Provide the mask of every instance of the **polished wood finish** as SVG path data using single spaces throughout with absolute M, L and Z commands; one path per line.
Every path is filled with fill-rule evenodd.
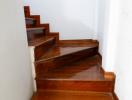
M 30 10 L 29 6 L 24 6 L 24 11 L 25 17 L 29 17 L 30 15 Z
M 90 57 L 97 54 L 98 47 L 93 47 L 95 48 L 88 48 L 83 50 L 83 49 L 76 52 L 68 53 L 62 56 L 62 55 L 55 56 L 52 58 L 46 59 L 42 59 L 38 61 L 35 62 L 36 67 L 36 71 L 37 75 L 40 74 L 47 72 L 50 70 L 53 70 L 51 69 L 62 67 L 64 65 L 69 64 L 73 62 L 77 62 L 75 61 L 82 59 L 86 57 Z M 58 52 L 60 51 L 56 51 L 56 53 Z M 64 52 L 65 54 L 65 49 Z
M 95 48 L 97 52 L 95 54 L 98 52 L 98 47 L 65 47 L 57 46 L 53 48 L 46 53 L 40 58 L 42 60 L 36 62 L 44 61 L 45 60 L 46 61 L 47 60 L 56 58 L 68 55 L 73 54 L 74 56 L 74 53 L 78 53 L 79 51 L 80 55 L 78 56 L 81 56 L 81 52 L 83 52 L 89 50 L 90 54 L 87 54 L 91 56 L 92 50 L 93 52 Z
M 41 90 L 41 89 L 52 90 L 52 89 L 59 90 L 66 90 L 83 91 L 88 91 L 105 92 L 112 92 L 113 90 L 114 84 L 114 80 L 112 78 L 108 78 L 112 75 L 109 74 L 109 77 L 107 78 L 104 77 L 103 73 L 100 72 L 100 66 L 98 64 L 98 55 L 92 57 L 83 59 L 83 60 L 84 61 L 80 60 L 78 62 L 63 66 L 50 71 L 51 72 L 40 74 L 42 75 L 38 75 L 36 79 L 37 81 L 37 88 Z
M 60 40 L 60 42 L 59 42 L 61 46 L 73 46 L 71 47 L 78 46 L 82 46 L 86 47 L 87 46 L 92 46 L 90 47 L 94 46 L 98 46 L 99 45 L 98 41 L 90 39 L 81 39 L 77 40 Z
M 96 92 L 86 91 L 88 92 L 84 91 L 55 91 L 51 90 L 53 91 L 39 91 L 35 94 L 34 95 L 32 100 L 114 100 L 111 93 L 107 92 Z
M 40 15 L 30 15 L 30 8 L 27 6 L 24 7 L 25 17 L 32 18 L 35 20 L 33 28 L 34 27 L 42 27 L 46 28 L 46 32 L 47 34 L 50 33 L 49 24 L 48 23 L 42 24 L 40 22 Z M 29 27 L 30 27 L 30 26 L 29 25 Z M 32 26 L 31 25 L 31 27 L 32 27 Z
M 49 23 L 47 23 L 41 24 L 40 17 L 40 15 L 30 15 L 30 10 L 29 6 L 25 6 L 24 8 L 27 31 L 28 40 L 29 46 L 33 46 L 34 48 L 35 60 L 34 65 L 35 63 L 36 79 L 37 87 L 37 91 L 34 95 L 32 99 L 33 100 L 87 100 L 118 100 L 118 98 L 114 92 L 115 80 L 115 74 L 111 72 L 105 72 L 102 67 L 102 57 L 98 52 L 99 42 L 96 40 L 89 39 L 73 40 L 59 40 L 59 32 L 50 32 L 50 27 Z
M 39 60 L 42 56 L 48 52 L 49 50 L 55 46 L 56 46 L 56 38 L 55 37 L 51 37 L 46 40 L 41 44 L 36 46 L 34 51 L 35 53 L 35 61 Z
M 29 46 L 33 46 L 37 47 L 43 44 L 46 44 L 47 42 L 54 41 L 56 39 L 53 37 L 46 37 L 48 36 L 45 37 L 35 38 L 31 41 L 29 41 Z

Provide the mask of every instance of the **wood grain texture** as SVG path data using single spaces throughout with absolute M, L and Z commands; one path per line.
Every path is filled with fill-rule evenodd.
M 119 100 L 114 91 L 115 85 L 115 79 L 116 77 L 114 73 L 110 72 L 105 72 L 101 65 L 102 65 L 102 57 L 98 52 L 99 42 L 96 40 L 89 39 L 71 40 L 59 40 L 59 32 L 50 32 L 50 27 L 49 23 L 47 23 L 41 24 L 40 15 L 30 15 L 30 10 L 29 6 L 25 6 L 24 9 L 27 31 L 28 40 L 29 46 L 33 46 L 35 47 L 34 51 L 35 57 L 36 80 L 37 86 L 37 91 L 34 95 L 32 99 L 33 100 Z M 43 31 L 39 30 L 37 30 L 41 28 L 43 29 Z M 44 34 L 39 34 L 42 33 Z
M 37 83 L 37 87 L 38 89 L 55 90 L 66 90 L 83 91 L 88 91 L 105 92 L 113 92 L 114 84 L 114 80 L 110 78 L 105 78 L 103 74 L 104 73 L 100 73 L 100 66 L 98 65 L 98 61 L 97 57 L 99 56 L 94 56 L 96 57 L 92 57 L 81 60 L 75 63 L 64 66 L 60 67 L 62 68 L 57 68 L 47 73 L 44 73 L 39 76 L 39 74 L 37 78 L 36 77 Z
M 35 61 L 39 60 L 40 58 L 52 48 L 56 45 L 56 38 L 55 37 L 52 37 L 48 38 L 44 41 L 44 38 L 42 43 L 36 46 L 35 47 L 35 51 L 34 49 L 35 55 Z M 38 44 L 38 42 L 36 43 Z M 40 43 L 40 42 L 39 41 L 39 43 Z
M 34 94 L 33 99 L 31 100 L 114 100 L 111 93 L 96 92 L 92 92 L 86 91 L 88 92 L 84 91 L 39 91 L 38 93 Z
M 80 39 L 78 40 L 60 40 L 60 42 L 59 42 L 61 46 L 73 46 L 71 47 L 76 46 L 98 46 L 99 44 L 100 43 L 96 40 L 88 39 Z
M 49 59 L 42 59 L 38 61 L 35 62 L 36 69 L 36 73 L 39 74 L 45 73 L 46 72 L 55 68 L 59 68 L 67 64 L 69 64 L 73 62 L 77 62 L 76 61 L 84 58 L 93 56 L 97 54 L 97 52 L 98 48 L 96 47 L 94 48 L 83 49 L 76 52 L 72 52 L 72 54 L 70 51 L 69 55 L 67 51 L 66 53 L 68 54 L 64 55 L 60 55 L 59 57 L 59 55 Z M 65 54 L 65 51 L 64 52 Z

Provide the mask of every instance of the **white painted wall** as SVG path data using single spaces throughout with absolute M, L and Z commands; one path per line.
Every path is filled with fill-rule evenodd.
M 106 71 L 113 71 L 114 66 L 115 56 L 116 44 L 115 44 L 117 40 L 118 27 L 119 17 L 118 18 L 119 14 L 119 4 L 118 0 L 110 0 L 112 1 L 101 0 L 101 2 L 99 2 L 99 6 L 98 15 L 99 15 L 98 20 L 98 39 L 100 43 L 100 53 L 102 54 L 103 58 L 103 66 Z
M 33 92 L 32 77 L 30 60 L 29 51 L 27 43 L 24 17 L 22 0 L 1 0 L 0 3 L 0 47 L 1 45 L 0 50 L 0 100 L 30 100 L 30 98 Z
M 117 74 L 117 79 L 116 90 L 119 96 L 120 96 L 120 100 L 132 100 L 132 87 L 131 83 L 132 85 L 132 80 L 131 75 L 132 77 L 132 37 L 131 39 L 132 35 L 132 6 L 131 8 L 132 1 L 130 0 L 120 0 L 119 3 L 120 3 L 119 20 L 119 29 L 117 44 L 116 60 L 115 63 L 115 71 Z
M 30 5 L 32 14 L 36 14 L 41 15 L 41 21 L 42 23 L 46 22 L 50 23 L 51 28 L 51 32 L 52 31 L 60 32 L 60 39 L 81 39 L 96 38 L 96 17 L 97 19 L 96 12 L 96 4 L 97 0 L 24 0 L 25 5 Z
M 131 8 L 132 1 L 130 0 L 111 0 L 110 2 L 105 4 L 105 2 L 103 2 L 105 5 L 108 4 L 107 7 L 104 8 L 107 9 L 107 13 L 103 10 L 102 11 L 103 14 L 101 15 L 108 14 L 110 16 L 100 17 L 103 19 L 103 17 L 106 19 L 107 19 L 103 24 L 108 26 L 106 27 L 99 27 L 99 30 L 103 30 L 101 34 L 98 36 L 100 36 L 99 38 L 102 46 L 100 50 L 103 56 L 103 66 L 106 71 L 113 71 L 115 72 L 117 77 L 116 80 L 116 92 L 119 97 L 119 100 L 132 100 L 132 94 L 131 96 L 132 90 L 132 85 L 131 87 L 132 81 L 132 77 L 131 79 L 132 73 L 132 62 L 131 64 L 132 56 L 132 38 L 131 40 L 132 34 L 131 36 L 132 30 L 132 6 Z M 104 30 L 104 35 L 102 34 L 103 32 Z M 109 7 L 108 9 L 106 8 Z M 100 25 L 99 22 L 98 24 Z M 103 40 L 103 44 L 102 42 Z

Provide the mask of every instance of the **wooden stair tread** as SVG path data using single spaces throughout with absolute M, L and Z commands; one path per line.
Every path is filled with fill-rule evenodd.
M 112 94 L 113 93 L 101 92 L 97 92 L 83 91 L 63 91 L 57 90 L 59 91 L 51 90 L 49 91 L 47 90 L 43 91 L 39 91 L 36 93 L 34 95 L 32 99 L 33 100 L 114 100 Z
M 63 47 L 60 46 L 57 46 L 53 48 L 43 55 L 40 59 L 41 60 L 36 61 L 36 63 L 40 63 L 39 62 L 51 59 L 56 58 L 62 56 L 63 56 L 77 52 L 85 50 L 92 48 L 94 47 L 69 47 L 68 46 L 66 47 L 61 46 Z M 96 46 L 95 45 L 95 47 L 96 47 Z
M 101 70 L 97 60 L 98 60 L 98 56 L 96 54 L 96 56 L 84 59 L 79 61 L 65 66 L 55 69 L 54 70 L 49 72 L 45 74 L 44 72 L 43 75 L 39 76 L 39 79 L 56 80 L 90 80 L 91 82 L 91 80 L 95 81 L 93 80 L 99 81 L 104 80 L 104 77 L 102 72 L 101 74 Z
M 28 41 L 29 46 L 35 46 L 35 47 L 40 45 L 49 41 L 51 41 L 55 39 L 55 37 L 51 37 L 46 36 L 39 38 L 37 38 L 33 39 L 32 41 Z

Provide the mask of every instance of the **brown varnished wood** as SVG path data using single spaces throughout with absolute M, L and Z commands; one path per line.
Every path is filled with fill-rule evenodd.
M 30 10 L 29 6 L 24 6 L 25 17 L 30 19 L 34 22 L 32 23 L 27 23 L 26 26 L 28 28 L 44 28 L 43 34 L 35 34 L 33 31 L 28 34 L 27 33 L 28 37 L 29 46 L 33 46 L 35 47 L 34 51 L 35 55 L 35 65 L 36 73 L 37 93 L 35 93 L 32 99 L 33 100 L 87 100 L 118 100 L 118 98 L 115 93 L 114 91 L 115 81 L 115 74 L 111 72 L 105 72 L 101 66 L 102 62 L 102 58 L 100 54 L 98 52 L 98 48 L 99 44 L 97 40 L 88 39 L 78 40 L 59 40 L 59 32 L 50 32 L 50 27 L 49 23 L 41 24 L 40 19 L 40 15 L 30 15 Z
M 81 60 L 75 63 L 71 64 L 58 68 L 55 69 L 47 73 L 44 73 L 40 75 L 36 78 L 37 82 L 37 88 L 40 89 L 53 90 L 66 90 L 83 91 L 90 91 L 107 92 L 112 92 L 113 90 L 114 84 L 114 80 L 110 78 L 105 78 L 103 75 L 103 73 L 100 73 L 100 67 L 97 62 L 98 60 L 96 55 L 95 57 L 83 59 L 83 61 Z
M 37 80 L 37 89 L 40 90 L 67 90 L 82 91 L 89 91 L 104 92 L 111 92 L 112 94 L 113 83 L 112 81 L 104 80 L 100 81 L 102 80 L 98 81 L 88 80 L 73 80 L 67 79 L 69 80 L 59 79 L 54 79 L 50 80 L 46 79 L 39 79 L 41 78 L 35 80 Z
M 39 91 L 38 93 L 34 94 L 33 99 L 31 100 L 114 100 L 111 93 L 98 92 L 94 92 L 86 91 L 88 92 L 84 91 Z
M 34 18 L 35 19 L 35 23 L 34 27 L 45 27 L 46 29 L 46 34 L 49 34 L 50 30 L 49 25 L 48 23 L 41 24 L 40 21 L 40 15 L 30 15 L 30 18 Z
M 39 47 L 37 48 L 42 48 L 40 47 L 39 46 L 47 43 L 51 41 L 55 41 L 55 37 L 52 37 L 44 36 L 39 38 L 34 38 L 33 40 L 29 41 L 29 46 L 34 46 L 35 48 Z M 47 46 L 48 45 L 44 46 L 47 47 Z M 43 52 L 43 51 L 42 50 L 42 52 Z
M 96 55 L 92 57 L 88 57 L 82 60 L 78 60 L 76 63 L 72 63 L 59 68 L 57 68 L 47 73 L 43 73 L 43 76 L 42 77 L 46 79 L 68 79 L 83 80 L 104 80 L 105 78 L 102 72 L 101 74 L 100 71 L 101 70 L 99 65 L 98 64 L 98 55 Z
M 24 6 L 24 11 L 25 17 L 29 17 L 30 15 L 30 7 L 28 6 Z
M 70 54 L 66 53 L 68 54 L 62 56 L 58 56 L 54 58 L 46 59 L 48 60 L 42 59 L 40 60 L 35 62 L 36 68 L 36 72 L 37 74 L 44 73 L 55 68 L 58 68 L 63 66 L 64 65 L 72 63 L 72 62 L 76 62 L 78 60 L 82 59 L 86 57 L 90 57 L 97 54 L 98 48 L 99 47 L 93 47 L 95 48 L 90 48 L 82 50 L 77 51 L 79 52 L 68 53 Z
M 60 42 L 59 37 L 59 32 L 51 32 L 47 35 L 50 36 L 56 37 L 56 45 L 59 45 L 59 40 Z
M 33 26 L 29 26 L 29 25 L 26 27 L 42 27 L 46 28 L 46 33 L 48 34 L 50 31 L 49 24 L 48 23 L 42 24 L 40 22 L 40 15 L 30 15 L 30 10 L 29 6 L 26 6 L 24 7 L 25 17 L 32 18 L 35 20 L 35 24 Z
M 42 44 L 36 46 L 34 51 L 35 53 L 35 61 L 39 60 L 40 58 L 52 48 L 56 45 L 56 38 L 55 37 L 51 37 L 49 38 L 48 39 L 48 40 L 43 42 Z
M 27 39 L 28 39 L 28 43 L 30 44 L 31 42 L 36 41 L 37 42 L 36 40 L 42 39 L 41 38 L 45 37 L 45 33 L 44 32 L 40 34 L 35 34 L 35 33 L 27 33 Z M 39 42 L 39 41 L 38 42 Z
M 81 52 L 82 50 L 82 52 L 86 50 L 91 50 L 90 54 L 92 51 L 91 49 L 93 49 L 93 51 L 94 51 L 93 47 L 65 47 L 57 46 L 53 48 L 43 55 L 40 59 L 43 61 L 44 60 L 57 58 L 63 56 L 64 56 L 78 52 L 82 53 Z M 95 49 L 98 47 L 94 47 Z M 80 54 L 80 56 L 81 56 L 81 55 Z M 38 60 L 38 62 L 39 62 L 39 61 Z
M 97 40 L 87 39 L 81 39 L 77 40 L 60 40 L 60 42 L 59 42 L 61 46 L 74 46 L 72 47 L 77 46 L 98 46 L 99 44 Z

